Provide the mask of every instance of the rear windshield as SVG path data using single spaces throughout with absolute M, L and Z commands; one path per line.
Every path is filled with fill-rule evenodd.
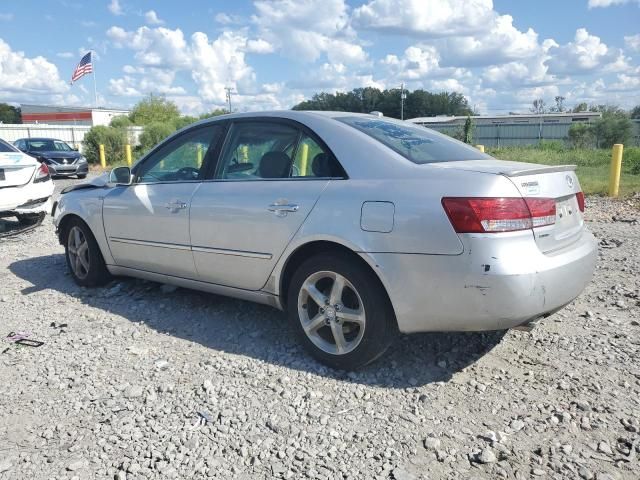
M 0 153 L 12 152 L 16 152 L 17 150 L 12 146 L 4 141 L 0 139 Z
M 377 140 L 414 163 L 419 164 L 434 163 L 467 160 L 475 160 L 492 158 L 472 147 L 447 136 L 426 128 L 404 122 L 377 118 L 355 117 L 337 117 L 336 119 L 364 133 Z

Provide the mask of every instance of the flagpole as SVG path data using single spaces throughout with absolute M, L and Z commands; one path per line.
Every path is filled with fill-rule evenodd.
M 94 86 L 94 96 L 95 106 L 97 109 L 98 105 L 97 89 L 96 80 L 96 75 L 95 70 L 96 72 L 96 67 L 94 59 L 94 55 L 95 51 L 91 50 L 93 67 L 92 70 Z

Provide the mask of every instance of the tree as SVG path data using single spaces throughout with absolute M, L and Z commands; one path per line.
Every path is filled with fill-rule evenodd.
M 144 129 L 139 139 L 140 143 L 140 150 L 145 153 L 150 150 L 176 130 L 174 123 L 153 122 L 144 126 Z
M 595 135 L 593 126 L 585 123 L 573 123 L 569 129 L 568 136 L 569 141 L 572 147 L 577 148 L 592 148 L 595 144 Z
M 5 103 L 0 103 L 0 123 L 17 124 L 22 123 L 21 114 L 21 109 Z
M 475 126 L 475 125 L 471 117 L 472 116 L 467 116 L 467 119 L 466 119 L 464 124 L 463 131 L 464 136 L 463 141 L 468 144 L 471 144 L 473 141 L 473 137 Z
M 131 121 L 128 116 L 124 115 L 119 115 L 112 118 L 109 125 L 112 127 L 119 128 L 125 128 L 131 125 Z
M 83 141 L 83 152 L 89 163 L 99 163 L 99 144 L 105 145 L 105 156 L 108 163 L 116 162 L 124 159 L 124 146 L 127 142 L 127 138 L 125 129 L 106 126 L 94 126 L 85 135 Z
M 175 103 L 166 99 L 164 96 L 150 94 L 134 106 L 129 116 L 132 123 L 136 125 L 145 125 L 156 122 L 167 123 L 173 123 L 180 115 L 179 109 Z
M 531 112 L 535 114 L 543 114 L 547 112 L 547 108 L 544 100 L 542 99 L 536 99 L 532 102 L 532 106 L 530 109 Z
M 551 110 L 554 112 L 561 113 L 565 111 L 564 102 L 566 97 L 562 96 L 555 96 L 554 99 L 556 103 L 556 104 Z
M 602 106 L 602 116 L 593 123 L 593 128 L 598 148 L 611 148 L 613 144 L 620 143 L 624 144 L 629 142 L 632 134 L 632 123 L 626 112 L 615 106 Z
M 635 119 L 640 119 L 640 105 L 636 105 L 632 110 L 631 109 L 629 114 L 630 118 Z
M 574 107 L 572 111 L 574 113 L 579 113 L 588 111 L 588 106 L 586 102 L 581 102 Z
M 368 113 L 372 111 L 380 111 L 386 116 L 400 119 L 401 111 L 400 89 L 393 89 L 381 90 L 371 87 L 353 89 L 352 91 L 331 93 L 323 92 L 314 94 L 311 99 L 302 102 L 294 106 L 293 110 L 324 110 L 345 111 L 361 113 Z M 405 90 L 406 96 L 404 107 L 405 118 L 412 118 L 424 116 L 447 115 L 465 116 L 473 113 L 464 95 L 454 92 L 433 93 L 420 89 L 412 92 Z

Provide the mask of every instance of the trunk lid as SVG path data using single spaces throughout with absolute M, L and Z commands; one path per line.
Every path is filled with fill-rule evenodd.
M 575 165 L 569 165 L 549 166 L 529 163 L 494 160 L 478 160 L 474 161 L 452 162 L 441 164 L 445 168 L 452 168 L 506 176 L 513 183 L 520 194 L 526 198 L 550 198 L 555 200 L 556 206 L 556 219 L 553 225 L 534 227 L 533 231 L 536 243 L 542 252 L 549 253 L 567 246 L 576 241 L 580 236 L 584 227 L 583 215 L 579 207 L 576 194 L 581 192 L 580 184 L 575 172 Z
M 0 152 L 0 188 L 20 186 L 27 184 L 31 179 L 38 164 L 37 160 L 27 155 L 17 152 Z

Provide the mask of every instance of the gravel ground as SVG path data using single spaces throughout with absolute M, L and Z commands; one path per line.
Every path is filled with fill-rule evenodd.
M 0 479 L 293 478 L 343 479 L 532 478 L 638 479 L 640 470 L 640 198 L 623 202 L 589 198 L 587 218 L 602 247 L 595 280 L 575 303 L 549 318 L 530 333 L 515 331 L 480 334 L 425 334 L 400 337 L 382 359 L 358 373 L 333 372 L 310 359 L 295 342 L 282 313 L 263 306 L 126 278 L 99 289 L 78 288 L 71 279 L 49 218 L 34 231 L 0 241 L 0 308 L 4 332 L 25 331 L 45 345 L 35 349 L 0 340 Z

